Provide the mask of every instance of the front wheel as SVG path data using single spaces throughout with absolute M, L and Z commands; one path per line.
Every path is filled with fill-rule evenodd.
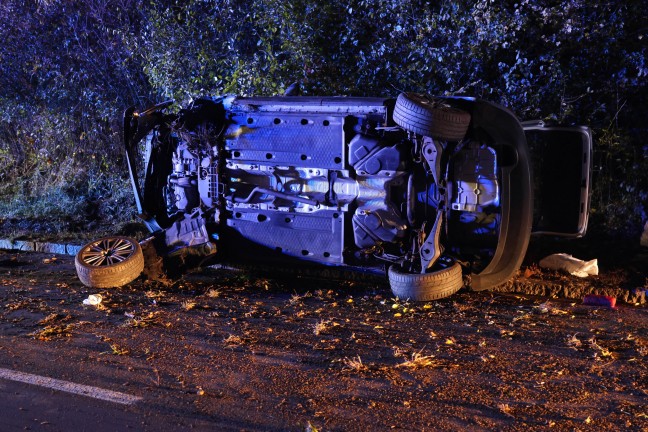
M 104 288 L 119 287 L 127 284 L 137 278 L 144 269 L 144 258 L 140 244 L 134 239 L 127 237 L 116 236 L 98 239 L 84 246 L 77 254 L 75 260 L 75 265 L 78 277 L 85 286 L 96 288 Z
M 468 112 L 449 106 L 442 101 L 433 99 L 426 96 L 414 93 L 401 93 L 396 100 L 393 115 L 393 121 L 405 130 L 413 132 L 419 135 L 428 136 L 437 139 L 449 141 L 461 141 L 466 134 L 472 117 Z
M 447 297 L 459 291 L 463 286 L 462 268 L 457 262 L 451 266 L 438 271 L 424 274 L 404 272 L 398 265 L 391 266 L 388 271 L 388 275 L 391 288 L 394 295 L 401 299 L 409 299 L 415 301 L 428 301 L 435 300 Z

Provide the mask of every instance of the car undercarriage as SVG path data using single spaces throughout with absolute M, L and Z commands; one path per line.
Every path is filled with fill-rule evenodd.
M 474 289 L 485 289 L 503 282 L 518 269 L 528 243 L 532 224 L 533 200 L 529 154 L 522 126 L 511 112 L 496 104 L 468 98 L 436 98 L 404 92 L 396 100 L 383 98 L 319 97 L 230 97 L 198 99 L 176 113 L 167 113 L 171 100 L 139 113 L 132 108 L 125 112 L 124 138 L 138 213 L 154 235 L 162 239 L 167 251 L 210 244 L 207 254 L 234 261 L 351 267 L 366 272 L 388 272 L 394 294 L 418 301 L 446 297 L 467 284 Z

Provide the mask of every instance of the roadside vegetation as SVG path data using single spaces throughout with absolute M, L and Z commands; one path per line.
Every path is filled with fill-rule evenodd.
M 141 108 L 172 97 L 179 106 L 196 96 L 229 93 L 244 95 L 279 95 L 292 83 L 298 80 L 305 95 L 368 95 L 395 96 L 402 91 L 477 96 L 507 105 L 524 120 L 540 118 L 557 123 L 591 125 L 595 140 L 595 164 L 591 230 L 615 237 L 637 238 L 648 215 L 648 174 L 645 109 L 648 104 L 648 68 L 644 4 L 640 2 L 564 0 L 514 1 L 463 0 L 451 2 L 372 0 L 336 0 L 324 3 L 313 0 L 251 0 L 243 3 L 226 0 L 87 0 L 4 0 L 0 6 L 0 159 L 0 223 L 4 232 L 16 236 L 31 232 L 82 236 L 84 232 L 121 232 L 136 220 L 121 144 L 121 114 L 130 104 Z

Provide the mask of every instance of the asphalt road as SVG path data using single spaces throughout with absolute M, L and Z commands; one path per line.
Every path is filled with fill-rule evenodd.
M 163 403 L 152 393 L 131 403 L 105 401 L 101 399 L 104 388 L 96 387 L 86 395 L 75 394 L 64 390 L 53 388 L 48 383 L 29 384 L 4 377 L 0 379 L 0 398 L 3 412 L 0 418 L 0 431 L 86 431 L 90 432 L 119 431 L 239 430 L 234 424 L 224 424 L 218 421 L 196 418 L 195 413 L 183 413 Z M 107 385 L 111 380 L 110 376 L 95 376 L 96 380 L 95 385 Z M 65 368 L 65 364 L 58 364 L 49 369 L 49 374 L 56 374 L 57 370 Z M 56 384 L 68 383 L 75 384 L 69 381 L 60 381 Z M 41 378 L 42 376 L 29 374 L 30 377 Z
M 141 412 L 141 407 L 126 407 L 120 404 L 101 401 L 93 398 L 75 395 L 35 385 L 26 384 L 5 379 L 0 379 L 0 391 L 2 395 L 2 415 L 0 419 L 0 429 L 4 431 L 22 430 L 43 431 L 95 431 L 140 430 L 149 426 L 159 430 L 171 430 L 159 428 L 165 424 L 158 422 L 154 426 Z
M 296 277 L 270 278 L 223 270 L 192 273 L 171 287 L 140 280 L 120 289 L 96 290 L 85 288 L 76 278 L 72 258 L 48 254 L 0 253 L 0 432 L 19 430 L 68 431 L 314 431 L 492 431 L 648 430 L 648 357 L 647 308 L 625 304 L 614 309 L 583 306 L 579 301 L 493 292 L 462 292 L 441 301 L 416 304 L 394 298 L 382 282 Z M 575 282 L 569 275 L 539 273 L 536 278 L 566 287 Z M 98 292 L 104 298 L 100 306 L 84 306 L 83 299 Z M 592 283 L 618 285 L 618 276 L 592 279 Z

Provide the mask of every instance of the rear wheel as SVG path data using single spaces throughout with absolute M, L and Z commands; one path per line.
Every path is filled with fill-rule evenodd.
M 116 236 L 98 239 L 84 246 L 76 255 L 75 264 L 78 277 L 85 286 L 96 288 L 104 288 L 119 287 L 127 284 L 137 278 L 144 269 L 144 258 L 140 244 L 132 238 Z
M 394 295 L 401 299 L 409 299 L 415 301 L 426 301 L 435 300 L 447 297 L 459 291 L 463 286 L 462 267 L 457 263 L 453 263 L 451 266 L 434 272 L 422 274 L 404 272 L 400 267 L 396 265 L 389 268 L 388 273 L 391 289 Z
M 463 139 L 468 129 L 471 117 L 468 112 L 450 106 L 441 101 L 430 98 L 426 96 L 414 93 L 401 93 L 398 97 L 394 108 L 393 117 L 394 122 L 404 129 L 421 135 L 448 141 L 459 141 Z

